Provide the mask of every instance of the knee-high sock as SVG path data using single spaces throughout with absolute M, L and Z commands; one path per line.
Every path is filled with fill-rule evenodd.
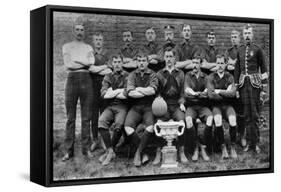
M 112 144 L 109 131 L 108 129 L 100 128 L 99 131 L 102 137 L 105 144 L 106 148 L 108 148 L 112 147 Z
M 230 139 L 232 144 L 234 144 L 236 141 L 236 132 L 237 126 L 230 126 L 230 131 L 229 129 L 230 135 Z
M 112 141 L 112 145 L 114 148 L 117 144 L 119 140 L 122 135 L 121 129 L 115 129 L 113 132 Z

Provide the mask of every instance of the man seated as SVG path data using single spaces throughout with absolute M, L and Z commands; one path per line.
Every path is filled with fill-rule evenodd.
M 122 134 L 121 130 L 123 129 L 124 123 L 126 116 L 128 108 L 127 103 L 126 89 L 128 73 L 122 70 L 123 60 L 122 55 L 113 55 L 111 61 L 113 69 L 113 72 L 105 76 L 102 83 L 101 96 L 106 100 L 107 106 L 99 118 L 98 125 L 99 131 L 103 139 L 104 143 L 106 147 L 106 151 L 99 159 L 102 165 L 106 165 L 110 163 L 111 160 L 115 158 L 114 148 L 118 142 Z M 111 139 L 109 129 L 113 122 L 114 124 L 113 135 Z
M 181 121 L 184 123 L 185 112 L 184 99 L 184 72 L 179 69 L 175 67 L 176 60 L 175 59 L 175 52 L 172 48 L 168 48 L 168 49 L 164 51 L 165 68 L 160 70 L 157 74 L 159 85 L 158 92 L 160 97 L 163 97 L 167 104 L 167 113 L 163 116 L 158 119 L 160 121 L 167 121 L 171 120 L 177 121 Z M 178 144 L 179 158 L 182 163 L 188 163 L 188 160 L 185 155 L 184 150 L 184 135 L 179 137 Z M 154 160 L 153 164 L 158 164 L 161 160 L 161 153 L 160 148 L 158 148 L 155 160 Z
M 231 100 L 228 100 L 236 96 L 236 88 L 234 82 L 234 78 L 229 72 L 225 71 L 226 65 L 226 58 L 222 55 L 217 55 L 216 63 L 217 65 L 217 71 L 209 75 L 208 82 L 208 97 L 212 100 L 213 106 L 212 110 L 214 118 L 215 126 L 216 130 L 214 135 L 217 139 L 219 146 L 221 146 L 222 154 L 222 159 L 229 158 L 225 143 L 224 132 L 222 121 L 222 115 L 226 118 L 229 124 L 229 132 L 231 144 L 230 147 L 230 154 L 233 159 L 237 159 L 237 155 L 235 150 L 236 134 L 236 128 L 237 124 L 236 119 L 236 114 L 234 108 L 230 104 Z
M 212 128 L 213 116 L 211 111 L 208 107 L 207 102 L 208 104 L 207 96 L 208 98 L 207 91 L 207 75 L 201 71 L 201 66 L 202 62 L 201 58 L 198 56 L 192 59 L 192 63 L 194 66 L 193 70 L 189 72 L 185 75 L 185 83 L 184 87 L 185 91 L 187 108 L 185 120 L 186 120 L 187 133 L 189 140 L 190 147 L 194 149 L 193 151 L 192 160 L 197 162 L 199 154 L 199 148 L 200 146 L 201 155 L 204 161 L 209 161 L 210 159 L 206 151 L 206 147 L 211 148 L 212 132 Z M 204 130 L 199 129 L 195 124 L 198 117 L 205 125 Z
M 148 56 L 144 54 L 140 53 L 137 55 L 137 59 L 138 69 L 131 72 L 128 78 L 127 89 L 128 95 L 131 99 L 132 106 L 127 115 L 125 122 L 125 131 L 128 137 L 129 142 L 139 149 L 135 152 L 134 161 L 134 166 L 141 166 L 142 161 L 141 156 L 144 148 L 150 135 L 149 133 L 153 133 L 154 117 L 152 113 L 152 105 L 158 85 L 158 81 L 156 75 L 152 70 L 148 69 Z M 135 131 L 138 125 L 142 120 L 147 130 L 143 134 L 140 139 L 138 135 Z

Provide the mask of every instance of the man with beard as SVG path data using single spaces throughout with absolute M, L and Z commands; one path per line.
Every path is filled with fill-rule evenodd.
M 146 145 L 148 139 L 153 132 L 154 118 L 152 111 L 152 103 L 154 99 L 158 86 L 158 81 L 156 75 L 152 70 L 148 69 L 148 56 L 144 54 L 140 53 L 137 56 L 138 69 L 137 69 L 129 74 L 127 86 L 128 97 L 132 98 L 132 103 L 133 105 L 129 111 L 126 118 L 125 123 L 125 131 L 128 137 L 129 142 L 136 147 L 139 147 L 135 153 L 134 160 L 134 166 L 141 166 L 142 161 L 141 160 L 143 150 Z M 140 139 L 135 130 L 141 121 L 143 122 L 146 127 L 144 133 Z
M 227 71 L 234 75 L 235 64 L 237 60 L 237 57 L 238 49 L 240 45 L 240 32 L 236 31 L 238 30 L 233 30 L 231 33 L 231 39 L 232 47 L 228 48 L 226 54 L 228 59 L 227 66 Z M 241 101 L 241 98 L 234 98 L 233 101 L 233 105 L 237 114 L 238 127 L 239 139 L 238 139 L 241 144 L 242 147 L 246 147 L 245 131 L 243 113 L 243 109 Z
M 122 70 L 122 64 L 123 66 L 122 56 L 118 55 L 113 55 L 111 62 L 113 69 L 113 73 L 107 74 L 104 78 L 102 83 L 101 96 L 106 100 L 107 106 L 99 118 L 98 124 L 99 130 L 104 142 L 107 149 L 105 153 L 99 159 L 102 165 L 108 165 L 111 160 L 115 158 L 114 148 L 118 142 L 122 134 L 121 130 L 122 131 L 127 112 L 128 107 L 127 106 L 126 98 L 127 98 L 126 90 L 128 73 Z M 111 139 L 109 129 L 112 123 L 114 122 L 113 135 Z
M 234 75 L 235 79 L 235 83 L 239 91 L 243 108 L 243 113 L 246 132 L 246 138 L 247 144 L 243 151 L 247 151 L 252 148 L 256 153 L 260 153 L 260 149 L 258 145 L 259 139 L 259 127 L 258 127 L 260 107 L 260 100 L 267 94 L 265 94 L 268 77 L 266 64 L 264 54 L 261 48 L 252 42 L 253 40 L 253 26 L 248 25 L 243 28 L 243 36 L 245 44 L 239 47 L 237 57 L 237 61 L 235 67 Z
M 137 68 L 136 57 L 137 53 L 139 52 L 137 47 L 133 44 L 133 32 L 129 30 L 125 30 L 124 32 L 123 30 L 123 38 L 124 46 L 121 48 L 120 53 L 122 55 L 123 59 L 123 69 L 128 72 L 130 73 L 131 72 Z
M 184 72 L 179 69 L 175 68 L 175 50 L 167 49 L 164 53 L 164 59 L 166 65 L 164 69 L 160 70 L 157 74 L 159 85 L 158 90 L 159 97 L 163 97 L 166 102 L 168 107 L 167 112 L 163 117 L 159 117 L 159 121 L 167 121 L 171 120 L 184 122 L 185 114 L 185 110 L 186 110 L 184 105 L 185 101 L 184 96 Z M 179 158 L 181 163 L 188 163 L 188 160 L 185 155 L 184 145 L 185 137 L 185 133 L 179 137 L 178 144 Z M 155 160 L 154 160 L 153 164 L 158 164 L 161 160 L 160 161 L 161 153 L 160 148 L 158 148 Z
M 229 124 L 229 132 L 231 145 L 230 146 L 230 157 L 237 160 L 237 156 L 235 148 L 236 136 L 236 128 L 237 124 L 236 119 L 236 114 L 234 108 L 230 104 L 229 99 L 236 97 L 236 88 L 234 82 L 234 78 L 229 72 L 225 71 L 226 65 L 226 59 L 224 55 L 218 55 L 216 62 L 218 66 L 216 67 L 217 71 L 210 74 L 208 80 L 208 97 L 212 100 L 213 106 L 213 116 L 215 125 L 215 129 L 214 136 L 222 150 L 222 159 L 225 159 L 229 157 L 226 146 L 224 135 L 226 134 L 223 132 L 227 130 L 223 128 L 222 119 L 224 115 Z
M 93 85 L 89 71 L 89 67 L 95 63 L 95 59 L 93 55 L 93 50 L 91 46 L 87 44 L 83 41 L 84 35 L 84 28 L 83 24 L 75 24 L 73 28 L 73 35 L 75 39 L 74 41 L 64 44 L 62 48 L 63 60 L 68 72 L 67 81 L 65 89 L 65 102 L 67 119 L 66 128 L 66 133 L 65 144 L 67 152 L 62 159 L 64 161 L 68 160 L 74 156 L 75 130 L 76 113 L 77 105 L 78 100 L 80 100 L 81 110 L 81 119 L 82 123 L 81 127 L 82 153 L 86 158 L 91 157 L 91 153 L 89 152 L 89 148 L 91 143 L 90 128 L 91 113 L 93 101 Z
M 159 54 L 163 68 L 165 66 L 164 55 L 165 50 L 170 49 L 175 49 L 176 45 L 174 42 L 174 31 L 175 27 L 170 25 L 168 25 L 164 27 L 164 36 L 165 42 L 160 51 L 159 50 Z
M 108 50 L 103 47 L 104 41 L 104 36 L 100 33 L 98 33 L 93 35 L 93 43 L 94 47 L 93 54 L 95 58 L 95 64 L 91 66 L 89 70 L 93 73 L 91 75 L 92 77 L 94 94 L 93 101 L 93 106 L 92 111 L 93 111 L 91 123 L 91 128 L 92 132 L 93 142 L 91 146 L 91 151 L 95 150 L 99 142 L 98 141 L 98 122 L 99 114 L 102 113 L 105 107 L 102 99 L 100 93 L 102 82 L 104 75 L 108 74 L 112 72 L 108 64 L 109 56 L 110 55 Z
M 176 67 L 182 69 L 185 73 L 193 69 L 194 67 L 194 65 L 192 63 L 192 58 L 194 58 L 194 56 L 199 54 L 201 52 L 200 47 L 196 45 L 191 42 L 192 30 L 191 25 L 187 24 L 184 24 L 182 27 L 182 33 L 183 41 L 179 44 L 176 47 L 176 51 L 177 55 L 176 58 L 177 64 L 176 62 Z
M 152 27 L 150 27 L 146 29 L 145 35 L 147 42 L 147 43 L 141 47 L 140 51 L 143 53 L 147 54 L 149 59 L 149 63 L 148 68 L 152 69 L 155 73 L 156 72 L 163 68 L 163 63 L 159 62 L 161 61 L 160 59 L 159 52 L 161 48 L 161 46 L 155 41 L 156 37 L 155 29 Z
M 212 135 L 212 127 L 213 117 L 212 113 L 208 107 L 207 82 L 207 75 L 201 71 L 201 65 L 202 61 L 201 57 L 198 55 L 192 59 L 192 63 L 194 66 L 193 70 L 185 74 L 185 78 L 184 91 L 185 89 L 186 103 L 187 107 L 185 121 L 186 119 L 187 134 L 189 138 L 189 147 L 192 149 L 193 153 L 192 157 L 192 161 L 197 161 L 199 156 L 199 146 L 200 148 L 200 153 L 204 161 L 209 161 L 210 159 L 207 154 L 206 149 L 211 147 Z M 203 123 L 204 121 L 205 125 L 204 130 L 199 129 L 198 125 L 196 128 L 196 121 L 198 117 Z
M 202 53 L 203 55 L 203 60 L 202 65 L 201 67 L 203 72 L 209 75 L 212 72 L 216 70 L 216 57 L 219 53 L 219 51 L 216 47 L 216 35 L 212 29 L 211 31 L 206 34 L 207 46 L 203 47 Z

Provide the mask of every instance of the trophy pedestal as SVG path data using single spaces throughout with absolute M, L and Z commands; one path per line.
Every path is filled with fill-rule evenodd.
M 175 146 L 166 146 L 161 150 L 162 154 L 162 163 L 161 168 L 174 168 L 178 166 L 177 157 L 177 150 Z

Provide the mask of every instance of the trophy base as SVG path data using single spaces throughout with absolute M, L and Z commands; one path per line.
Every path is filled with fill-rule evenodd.
M 177 157 L 177 150 L 175 146 L 166 146 L 161 150 L 162 154 L 162 163 L 161 168 L 174 168 L 178 166 Z

